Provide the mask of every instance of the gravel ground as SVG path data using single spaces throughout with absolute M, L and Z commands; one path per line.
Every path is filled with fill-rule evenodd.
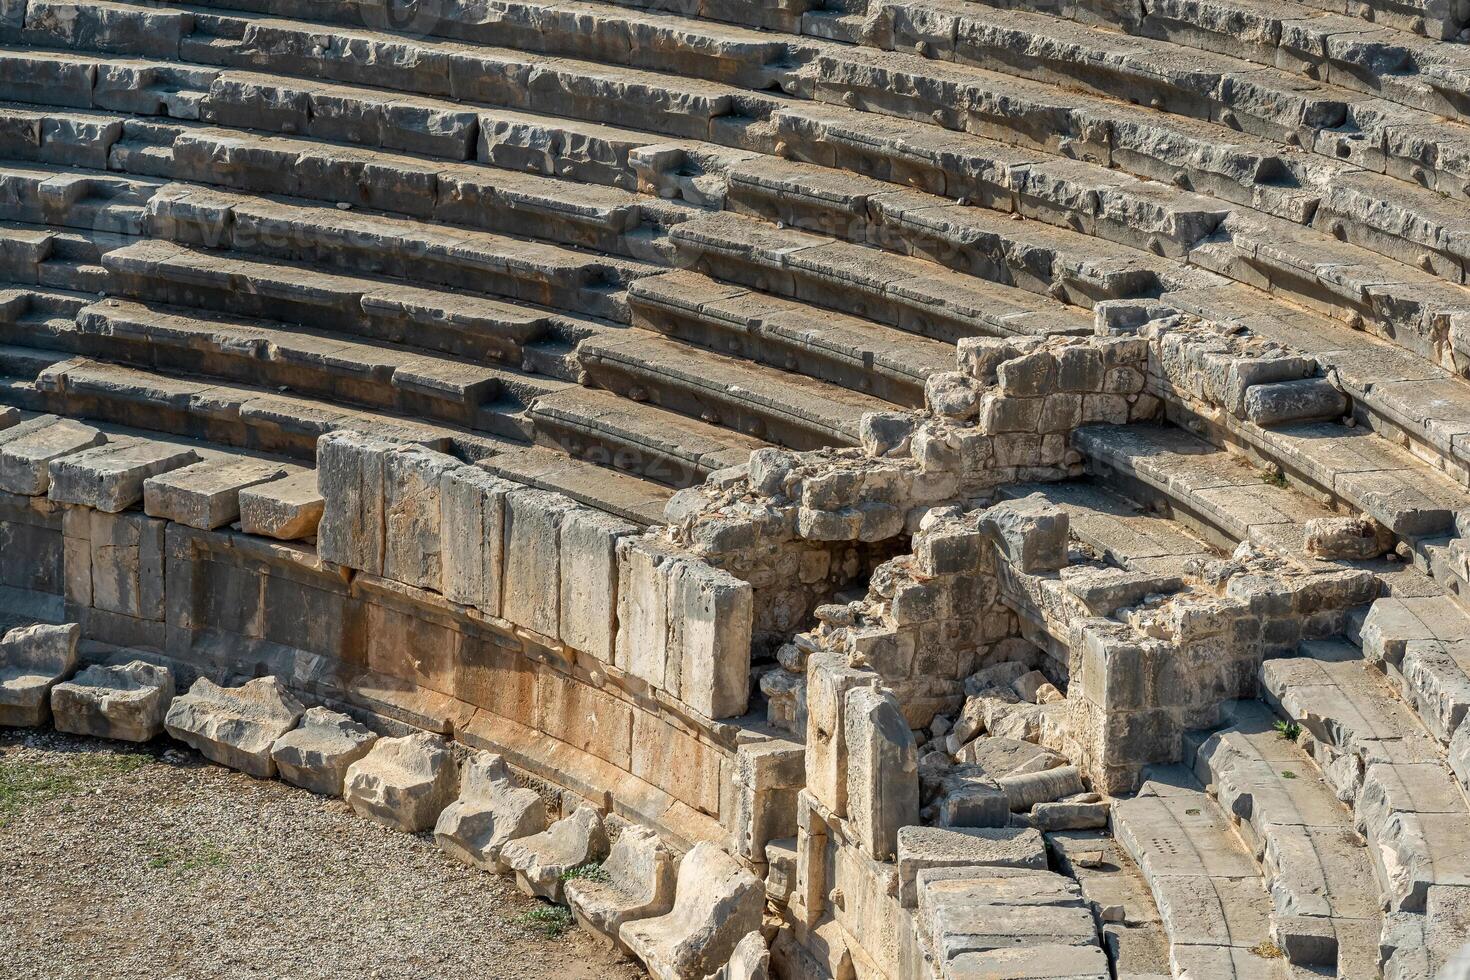
M 0 732 L 0 973 L 8 980 L 40 978 L 321 980 L 347 978 L 518 980 L 635 980 L 644 974 L 571 927 L 553 938 L 546 923 L 527 914 L 551 908 L 518 893 L 511 880 L 460 866 L 441 855 L 430 836 L 397 834 L 356 816 L 344 803 L 214 766 L 166 739 L 138 749 L 46 731 Z

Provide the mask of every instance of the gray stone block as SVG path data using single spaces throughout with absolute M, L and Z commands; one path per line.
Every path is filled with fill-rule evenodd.
M 69 681 L 56 685 L 51 691 L 51 707 L 55 726 L 58 731 L 131 742 L 146 742 L 163 733 L 165 717 L 175 694 L 174 678 L 169 668 L 135 660 L 124 665 L 110 666 L 96 665 L 81 671 Z
M 117 513 L 143 501 L 145 481 L 151 477 L 197 463 L 200 457 L 194 450 L 173 445 L 139 439 L 117 441 L 52 460 L 48 465 L 49 481 L 48 497 L 54 501 L 84 506 L 108 513 Z
M 175 698 L 166 714 L 165 727 L 170 735 L 191 746 L 212 761 L 260 778 L 272 778 L 277 772 L 270 752 L 275 741 L 295 726 L 304 709 L 276 678 L 268 676 L 254 679 L 237 688 L 223 688 L 202 677 L 195 681 L 188 692 Z
M 0 725 L 16 727 L 32 727 L 45 724 L 50 717 L 49 694 L 56 684 L 66 678 L 75 668 L 80 628 L 75 624 L 60 626 L 37 625 L 9 630 L 0 641 Z
M 281 779 L 315 793 L 341 797 L 348 768 L 367 754 L 378 739 L 378 735 L 345 714 L 322 707 L 314 707 L 304 711 L 299 726 L 277 738 L 271 748 L 271 756 Z

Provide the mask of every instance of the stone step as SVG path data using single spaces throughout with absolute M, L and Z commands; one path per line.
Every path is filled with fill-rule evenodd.
M 963 337 L 979 335 L 1001 336 L 1092 333 L 1091 319 L 1083 312 L 1020 290 L 946 270 L 920 259 L 888 255 L 880 250 L 777 226 L 726 212 L 687 221 L 670 232 L 679 264 L 715 278 L 893 326 L 951 344 Z
M 575 457 L 623 472 L 631 472 L 675 489 L 699 484 L 713 471 L 747 463 L 751 453 L 768 443 L 601 390 L 571 386 L 539 397 L 529 406 L 535 439 Z
M 48 366 L 31 384 L 0 389 L 0 400 L 27 408 L 143 429 L 313 461 L 318 436 L 341 429 L 365 431 L 479 458 L 512 444 L 490 435 L 423 423 L 391 415 L 350 409 L 324 402 L 244 386 L 171 378 L 138 369 L 77 357 Z
M 1218 731 L 1193 735 L 1198 749 L 1187 746 L 1186 757 L 1264 869 L 1267 886 L 1275 908 L 1273 933 L 1293 964 L 1334 968 L 1338 976 L 1374 976 L 1380 968 L 1378 944 L 1382 923 L 1378 885 L 1370 858 L 1353 827 L 1352 814 L 1323 782 L 1310 756 L 1277 728 L 1278 717 L 1259 701 L 1238 701 L 1224 708 L 1229 724 Z
M 1426 729 L 1444 746 L 1454 745 L 1456 736 L 1463 728 L 1470 739 L 1465 721 L 1470 705 L 1470 613 L 1457 597 L 1444 590 L 1434 594 L 1425 589 L 1426 594 L 1378 599 L 1366 612 L 1359 633 L 1364 658 L 1379 669 L 1395 684 L 1406 702 L 1414 708 Z
M 593 464 L 545 447 L 517 447 L 507 449 L 483 460 L 480 465 L 496 475 L 541 489 L 561 493 L 579 502 L 644 526 L 664 524 L 663 511 L 672 491 L 667 487 L 629 473 Z
M 1138 500 L 1164 508 L 1168 514 L 1204 537 L 1211 545 L 1228 551 L 1245 540 L 1299 554 L 1303 552 L 1306 521 L 1333 516 L 1331 509 L 1248 464 L 1242 457 L 1220 449 L 1179 428 L 1148 425 L 1124 426 L 1085 426 L 1073 432 L 1073 445 L 1085 456 L 1089 474 Z
M 660 270 L 646 263 L 492 233 L 381 214 L 344 210 L 297 199 L 252 196 L 180 183 L 169 185 L 149 203 L 151 234 L 181 243 L 232 249 L 299 263 L 340 267 L 354 274 L 368 273 L 492 294 L 575 314 L 626 322 L 629 316 L 623 291 L 631 281 Z M 588 329 L 563 323 L 551 325 L 562 337 L 577 338 Z
M 524 411 L 534 399 L 569 385 L 487 364 L 479 364 L 411 348 L 364 342 L 334 332 L 109 298 L 79 311 L 65 338 L 48 337 L 48 347 L 63 341 L 67 351 L 172 374 L 186 374 L 268 387 L 312 397 L 515 436 L 525 431 Z M 25 342 L 23 332 L 0 332 L 13 342 Z
M 1358 830 L 1366 836 L 1380 882 L 1387 884 L 1390 920 L 1404 911 L 1422 915 L 1435 889 L 1464 889 L 1470 882 L 1470 822 L 1464 797 L 1434 742 L 1384 679 L 1355 648 L 1344 642 L 1309 642 L 1301 647 L 1301 655 L 1264 661 L 1261 671 L 1263 698 L 1282 715 L 1298 724 L 1308 737 L 1304 743 L 1336 794 L 1354 807 Z M 1443 956 L 1470 937 L 1462 936 L 1452 945 L 1438 946 Z
M 638 280 L 629 286 L 628 299 L 635 325 L 710 349 L 729 353 L 859 391 L 905 407 L 923 408 L 925 382 L 932 373 L 955 370 L 956 352 L 952 345 L 874 322 L 717 281 L 694 271 L 678 271 Z
M 147 202 L 162 184 L 156 179 L 101 173 L 75 172 L 43 165 L 7 163 L 0 170 L 0 220 L 73 227 L 95 235 L 107 233 L 130 235 L 142 234 Z
M 352 276 L 238 253 L 197 250 L 165 241 L 145 241 L 111 252 L 102 261 L 111 274 L 111 291 L 133 299 L 291 323 L 310 324 L 371 340 L 414 344 L 424 349 L 520 364 L 526 345 L 549 335 L 547 312 L 482 296 L 428 289 L 392 280 Z
M 1108 562 L 1126 570 L 1167 577 L 1181 575 L 1186 564 L 1194 560 L 1219 558 L 1219 551 L 1179 521 L 1151 512 L 1149 508 L 1122 494 L 1112 483 L 1084 479 L 1059 483 L 1019 484 L 1000 489 L 1002 497 L 1018 499 L 1038 494 L 1068 514 L 1070 533 Z
M 725 357 L 635 328 L 620 334 L 605 333 L 583 340 L 575 355 L 593 384 L 635 401 L 643 401 L 797 450 L 857 445 L 860 419 L 864 413 L 889 409 L 888 403 L 865 394 L 746 361 Z
M 922 257 L 963 272 L 1086 307 L 1100 299 L 1158 296 L 1168 290 L 1223 285 L 1226 279 L 1114 241 L 1129 232 L 1147 243 L 1151 229 L 1139 222 L 1105 240 L 1042 221 L 1015 220 L 1027 211 L 1026 200 L 1010 213 L 990 209 L 1000 201 L 969 208 L 946 196 L 896 188 L 888 182 L 815 164 L 764 156 L 731 165 L 727 208 L 812 231 Z M 1195 213 L 1184 216 L 1167 212 L 1161 216 L 1169 234 L 1184 234 L 1190 246 L 1199 238 Z
M 1115 802 L 1112 812 L 1113 833 L 1139 868 L 1153 893 L 1169 943 L 1174 975 L 1229 978 L 1287 977 L 1287 964 L 1272 938 L 1273 905 L 1254 858 L 1233 832 L 1229 819 L 1183 766 L 1155 770 L 1134 798 Z
M 1214 0 L 1201 4 L 1171 1 L 1143 10 L 1094 6 L 1061 14 L 1079 22 L 1115 27 L 1133 34 L 1303 74 L 1336 86 L 1385 97 L 1396 104 L 1459 118 L 1465 83 L 1454 75 L 1470 66 L 1470 59 L 1454 46 L 1438 43 L 1442 36 L 1429 30 L 1427 22 L 1416 32 L 1411 26 L 1379 21 L 1367 28 L 1359 17 L 1344 14 L 1342 8 L 1326 15 L 1317 7 L 1291 2 L 1267 3 L 1262 0 Z M 987 6 L 1058 15 L 1056 7 L 1036 0 L 983 0 Z M 1444 39 L 1455 38 L 1466 22 L 1462 20 Z

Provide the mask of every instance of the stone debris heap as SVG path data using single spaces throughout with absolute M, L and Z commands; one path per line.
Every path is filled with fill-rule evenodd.
M 266 0 L 14 0 L 0 11 L 0 534 L 0 721 L 145 741 L 162 729 L 220 763 L 344 798 L 369 818 L 434 837 L 450 858 L 508 875 L 665 979 L 1362 978 L 1442 980 L 1470 929 L 1470 5 L 1422 0 L 1251 0 L 1065 5 L 1037 0 L 711 0 L 668 6 L 622 0 L 423 0 L 410 4 Z

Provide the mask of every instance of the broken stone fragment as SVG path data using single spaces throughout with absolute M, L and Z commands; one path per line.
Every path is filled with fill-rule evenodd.
M 747 935 L 760 929 L 765 905 L 762 883 L 716 845 L 705 841 L 692 848 L 682 860 L 677 877 L 674 906 L 668 915 L 626 923 L 619 930 L 624 944 L 656 980 L 691 980 L 710 976 L 730 961 L 738 945 Z
M 0 641 L 0 725 L 16 727 L 33 727 L 45 724 L 50 716 L 49 692 L 75 669 L 80 628 L 76 623 L 59 626 L 39 624 L 10 630 Z
M 1066 765 L 1037 772 L 1005 776 L 998 779 L 998 784 L 1007 797 L 1013 812 L 1029 812 L 1036 804 L 1054 801 L 1083 792 L 1085 788 L 1079 770 L 1074 766 Z
M 256 678 L 236 688 L 222 688 L 205 678 L 197 679 L 188 692 L 174 699 L 165 717 L 165 728 L 170 735 L 191 746 L 212 761 L 263 779 L 277 774 L 270 750 L 277 739 L 295 726 L 304 708 L 274 676 Z
M 484 870 L 506 873 L 511 870 L 500 860 L 504 847 L 512 841 L 541 833 L 547 829 L 546 806 L 540 795 L 533 790 L 515 786 L 509 770 L 500 755 L 486 751 L 473 753 L 463 766 L 460 796 L 443 810 L 435 826 L 435 838 L 442 851 L 464 863 Z
M 737 945 L 728 963 L 713 975 L 709 980 L 769 980 L 770 972 L 770 951 L 761 932 L 748 933 Z
M 935 821 L 941 827 L 1003 827 L 1009 824 L 1010 810 L 1008 797 L 995 780 L 977 766 L 964 766 L 953 770 L 942 779 L 940 785 L 941 795 L 936 802 Z
M 1024 701 L 1035 703 L 1039 703 L 1038 693 L 1043 685 L 1049 685 L 1047 678 L 1040 671 L 1032 670 L 1013 681 L 1011 685 L 1013 691 Z
M 1034 824 L 1040 830 L 1049 832 L 1056 831 L 1095 829 L 1107 827 L 1110 805 L 1103 802 L 1079 802 L 1057 801 L 1037 803 L 1031 812 Z
M 174 677 L 169 668 L 135 660 L 124 665 L 88 667 L 69 681 L 56 685 L 51 692 L 51 709 L 57 731 L 131 742 L 146 742 L 162 733 L 166 714 L 175 694 Z
M 451 747 L 442 736 L 425 731 L 404 737 L 378 739 L 367 754 L 348 768 L 344 782 L 344 797 L 355 812 L 388 827 L 414 833 L 430 828 L 455 796 L 458 786 L 458 768 Z
M 1372 519 L 1365 516 L 1356 518 L 1346 517 L 1317 518 L 1307 521 L 1305 526 L 1304 543 L 1307 554 L 1326 560 L 1367 560 L 1383 555 L 1393 544 L 1393 535 Z
M 1002 554 L 1018 571 L 1030 574 L 1043 573 L 1060 569 L 1068 564 L 1069 521 L 1066 512 L 1052 504 L 1040 493 L 1023 498 L 999 503 L 983 511 L 980 526 L 994 539 Z
M 518 886 L 525 894 L 539 896 L 553 902 L 562 902 L 565 873 L 580 867 L 601 862 L 608 852 L 608 839 L 600 814 L 591 806 L 580 806 L 573 814 L 558 821 L 542 832 L 512 841 L 501 850 L 501 862 L 515 874 Z
M 989 775 L 996 778 L 1008 775 L 1045 770 L 1065 764 L 1065 759 L 1057 753 L 1035 744 L 1019 739 L 996 736 L 985 736 L 974 740 L 962 748 L 957 757 L 957 762 L 974 764 Z
M 322 707 L 314 707 L 304 712 L 299 726 L 281 736 L 272 746 L 271 754 L 281 778 L 285 781 L 322 795 L 341 796 L 348 768 L 367 754 L 378 738 L 376 734 L 347 715 Z
M 673 906 L 675 875 L 673 856 L 652 829 L 633 826 L 625 829 L 611 847 L 598 876 L 573 877 L 565 883 L 565 896 L 576 920 L 587 931 L 608 944 L 621 948 L 620 929 L 623 923 L 667 914 Z
M 913 908 L 917 900 L 917 876 L 922 869 L 967 868 L 974 866 L 1047 869 L 1047 862 L 1044 842 L 1039 832 L 1030 828 L 947 828 L 908 826 L 900 831 L 898 841 L 898 861 L 900 900 L 904 907 Z

